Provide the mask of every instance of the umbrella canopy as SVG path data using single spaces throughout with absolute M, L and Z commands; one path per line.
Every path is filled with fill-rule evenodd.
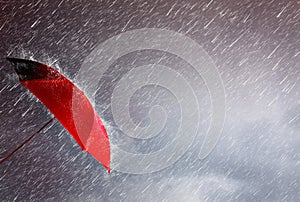
M 90 154 L 106 168 L 109 173 L 110 171 L 110 145 L 108 136 L 105 128 L 101 120 L 89 100 L 82 91 L 63 75 L 53 68 L 44 64 L 34 61 L 16 58 L 7 58 L 15 66 L 15 70 L 19 77 L 20 83 L 36 96 L 50 111 L 73 137 L 82 149 Z

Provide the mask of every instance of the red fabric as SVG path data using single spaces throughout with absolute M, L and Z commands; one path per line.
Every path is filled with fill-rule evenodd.
M 46 71 L 50 74 L 43 74 L 41 78 L 36 79 L 19 81 L 28 89 L 51 111 L 60 122 L 69 132 L 79 144 L 81 148 L 89 153 L 97 160 L 104 165 L 108 172 L 110 172 L 110 145 L 108 136 L 104 126 L 88 99 L 81 90 L 79 90 L 76 86 L 57 71 L 50 67 L 43 65 L 40 71 Z

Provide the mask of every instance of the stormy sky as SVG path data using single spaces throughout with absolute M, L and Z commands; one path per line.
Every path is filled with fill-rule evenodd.
M 214 150 L 203 161 L 198 158 L 199 149 L 203 140 L 204 132 L 209 128 L 210 110 L 209 94 L 201 78 L 194 78 L 192 68 L 184 61 L 169 54 L 153 50 L 135 52 L 119 59 L 106 72 L 106 77 L 99 81 L 99 87 L 95 93 L 95 107 L 107 125 L 112 143 L 129 152 L 138 153 L 147 153 L 164 147 L 173 137 L 180 119 L 180 101 L 176 100 L 169 91 L 159 86 L 147 86 L 139 89 L 131 100 L 132 104 L 129 108 L 133 119 L 136 123 L 149 124 L 147 117 L 151 105 L 162 105 L 167 116 L 165 128 L 160 135 L 147 141 L 129 137 L 116 127 L 110 104 L 113 89 L 124 74 L 139 65 L 158 63 L 170 66 L 189 78 L 195 79 L 193 85 L 195 95 L 201 100 L 199 111 L 201 115 L 198 133 L 190 148 L 172 165 L 156 172 L 141 175 L 124 173 L 113 169 L 109 176 L 105 170 L 95 159 L 83 152 L 57 120 L 7 161 L 0 165 L 0 201 L 300 201 L 300 195 L 300 45 L 300 1 L 261 0 L 229 1 L 224 0 L 186 1 L 93 1 L 41 0 L 32 2 L 27 0 L 15 1 L 0 1 L 0 122 L 0 157 L 2 158 L 51 118 L 51 113 L 33 96 L 24 87 L 20 86 L 12 67 L 4 57 L 10 56 L 36 60 L 53 66 L 73 81 L 89 54 L 101 43 L 114 36 L 127 31 L 144 28 L 155 28 L 171 30 L 183 34 L 198 43 L 210 56 L 219 72 L 224 85 L 226 100 L 226 115 L 222 134 Z

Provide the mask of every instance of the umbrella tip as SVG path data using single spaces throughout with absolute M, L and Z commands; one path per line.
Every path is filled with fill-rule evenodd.
M 10 62 L 16 61 L 15 60 L 15 58 L 11 57 L 6 57 L 6 59 Z
M 14 57 L 8 57 L 10 56 L 6 57 L 6 59 L 10 62 L 24 61 L 25 59 L 18 58 Z
M 110 167 L 106 167 L 106 169 L 109 175 L 111 172 Z

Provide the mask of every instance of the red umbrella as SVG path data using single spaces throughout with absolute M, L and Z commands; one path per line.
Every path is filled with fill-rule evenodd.
M 108 136 L 105 128 L 101 120 L 88 99 L 83 92 L 64 76 L 51 67 L 44 64 L 29 60 L 14 58 L 7 58 L 15 66 L 15 70 L 19 77 L 20 83 L 35 95 L 54 115 L 65 128 L 74 138 L 82 149 L 90 154 L 97 160 L 110 172 L 110 145 Z M 42 128 L 30 137 L 20 146 L 13 152 L 0 162 L 2 162 L 12 155 L 17 150 L 27 142 L 36 134 L 42 130 Z M 50 120 L 44 127 L 52 121 Z

